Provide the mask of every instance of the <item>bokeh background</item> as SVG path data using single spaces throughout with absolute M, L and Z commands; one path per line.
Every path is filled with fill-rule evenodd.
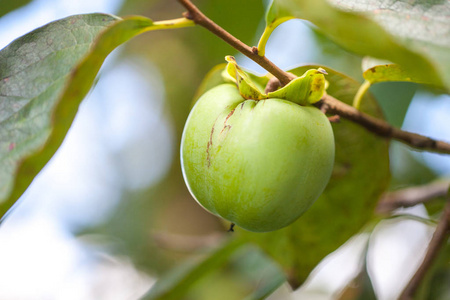
M 224 55 L 236 55 L 239 64 L 262 75 L 265 71 L 202 28 L 189 28 L 172 31 L 153 32 L 137 37 L 111 54 L 105 63 L 95 87 L 81 105 L 79 112 L 62 146 L 24 194 L 0 228 L 0 299 L 139 299 L 160 276 L 185 261 L 197 257 L 196 250 L 219 239 L 225 230 L 224 224 L 198 206 L 189 194 L 182 179 L 179 160 L 179 145 L 182 130 L 196 90 L 202 79 L 213 66 L 224 62 Z M 419 222 L 391 220 L 380 223 L 370 237 L 368 269 L 378 299 L 394 299 L 419 263 L 432 232 L 431 228 Z M 16 38 L 53 20 L 80 13 L 101 12 L 122 16 L 137 14 L 160 20 L 179 17 L 184 10 L 175 0 L 157 0 L 33 0 L 0 18 L 0 49 Z M 444 140 L 450 141 L 450 97 L 411 83 L 382 83 L 371 88 L 390 123 L 407 130 Z M 267 56 L 282 68 L 287 69 L 303 64 L 316 63 L 332 67 L 361 81 L 361 57 L 347 52 L 327 39 L 306 22 L 295 20 L 281 25 L 273 34 L 267 48 Z M 286 285 L 279 289 L 272 299 L 329 299 L 348 284 L 357 272 L 368 235 L 357 236 L 322 263 L 304 287 L 292 293 Z M 263 29 L 264 0 L 245 0 L 215 1 L 197 0 L 196 4 L 212 19 L 248 44 L 255 45 Z M 450 176 L 450 157 L 442 155 L 416 152 L 394 141 L 390 150 L 392 189 L 427 183 L 437 178 Z M 210 280 L 197 285 L 192 292 L 193 299 L 238 299 L 248 291 L 229 270 L 212 275 Z M 400 211 L 425 217 L 428 211 L 422 206 Z M 3 5 L 7 0 L 0 0 L 0 14 Z M 238 258 L 234 264 L 243 264 Z

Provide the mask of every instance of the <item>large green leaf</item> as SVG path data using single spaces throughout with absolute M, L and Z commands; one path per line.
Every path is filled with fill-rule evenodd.
M 360 54 L 385 59 L 399 64 L 415 78 L 441 86 L 450 87 L 450 57 L 448 53 L 450 49 L 450 28 L 448 21 L 450 10 L 450 5 L 448 1 L 416 1 L 412 4 L 401 1 L 393 1 L 387 2 L 379 0 L 367 2 L 348 0 L 341 1 L 333 0 L 274 0 L 268 11 L 267 18 L 268 24 L 275 19 L 290 16 L 307 20 L 318 26 L 328 37 L 348 49 Z
M 252 233 L 237 229 L 237 233 L 255 242 L 281 264 L 285 270 L 290 276 L 291 282 L 302 283 L 311 271 L 326 255 L 335 250 L 353 235 L 358 232 L 371 217 L 378 198 L 387 187 L 389 182 L 388 142 L 384 139 L 378 137 L 347 120 L 341 119 L 341 123 L 333 124 L 336 144 L 336 157 L 335 166 L 331 180 L 323 194 L 310 209 L 293 224 L 283 229 L 274 232 L 264 233 Z M 355 81 L 329 68 L 325 68 L 329 75 L 325 77 L 330 83 L 327 93 L 349 104 L 360 85 Z M 369 93 L 364 100 L 361 109 L 369 114 L 379 118 L 383 118 L 377 103 Z M 307 70 L 319 66 L 306 66 L 290 71 L 298 76 Z
M 121 19 L 114 16 L 102 14 L 89 14 L 73 16 L 50 23 L 14 41 L 0 52 L 0 216 L 3 216 L 26 189 L 35 177 L 56 151 L 62 142 L 76 114 L 79 104 L 89 91 L 104 60 L 112 50 L 129 39 L 143 32 L 156 29 L 171 28 L 167 24 L 159 25 L 144 17 L 132 17 Z

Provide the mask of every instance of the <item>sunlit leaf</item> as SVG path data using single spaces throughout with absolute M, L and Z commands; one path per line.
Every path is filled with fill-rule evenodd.
M 89 91 L 104 60 L 112 50 L 129 39 L 145 31 L 167 28 L 167 25 L 158 26 L 149 19 L 142 17 L 131 17 L 123 19 L 103 14 L 88 14 L 73 16 L 50 23 L 14 41 L 0 52 L 0 216 L 4 215 L 30 184 L 33 179 L 49 160 L 61 144 L 76 114 L 79 104 Z
M 314 267 L 328 254 L 335 250 L 353 235 L 359 231 L 367 221 L 371 219 L 374 208 L 381 193 L 387 188 L 389 180 L 388 141 L 378 137 L 345 119 L 341 119 L 341 123 L 333 124 L 336 144 L 336 160 L 332 177 L 324 193 L 309 210 L 294 223 L 286 228 L 274 232 L 264 233 L 253 233 L 237 229 L 237 233 L 255 242 L 281 264 L 293 282 L 302 283 Z M 359 83 L 329 68 L 324 69 L 329 73 L 326 77 L 330 84 L 327 93 L 349 104 L 358 88 Z M 383 117 L 375 100 L 368 93 L 363 101 L 361 110 L 379 118 Z M 290 71 L 298 76 L 307 70 L 319 66 L 306 66 Z
M 311 0 L 304 1 L 296 0 L 274 0 L 269 9 L 274 12 L 273 15 L 279 14 L 278 18 L 284 18 L 289 15 L 310 21 L 321 29 L 326 35 L 339 44 L 350 50 L 363 55 L 368 55 L 397 63 L 415 78 L 425 79 L 435 85 L 450 87 L 450 57 L 447 53 L 450 49 L 450 26 L 448 26 L 448 17 L 450 10 L 450 2 L 442 2 L 416 1 L 412 4 L 396 1 L 387 3 L 382 1 L 371 1 L 370 3 L 350 0 L 339 1 Z
M 413 82 L 417 83 L 433 85 L 434 83 L 422 77 L 417 77 L 407 71 L 399 65 L 395 64 L 384 64 L 375 66 L 368 69 L 363 73 L 363 77 L 372 84 L 382 82 L 388 82 L 392 81 L 403 82 Z

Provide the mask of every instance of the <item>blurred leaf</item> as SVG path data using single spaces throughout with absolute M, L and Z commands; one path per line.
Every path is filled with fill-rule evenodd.
M 282 265 L 294 285 L 302 283 L 314 267 L 328 254 L 335 250 L 359 230 L 371 219 L 373 211 L 379 197 L 387 187 L 389 182 L 389 171 L 388 142 L 384 139 L 378 137 L 347 120 L 341 119 L 340 123 L 332 124 L 335 136 L 336 146 L 335 166 L 331 180 L 323 194 L 310 209 L 293 224 L 283 229 L 274 232 L 264 233 L 253 233 L 238 229 L 235 231 L 256 243 Z M 360 85 L 357 82 L 329 68 L 325 68 L 329 75 L 325 77 L 330 83 L 327 93 L 349 104 Z M 383 118 L 379 108 L 373 97 L 367 94 L 362 105 L 362 110 L 379 118 Z M 304 66 L 290 72 L 300 75 L 307 70 L 319 66 Z
M 247 254 L 241 258 L 237 265 L 240 270 L 237 271 L 248 273 L 248 277 L 253 279 L 255 287 L 252 293 L 244 299 L 247 300 L 254 300 L 265 299 L 270 295 L 284 283 L 286 282 L 286 278 L 279 266 L 264 254 L 262 252 L 258 247 L 252 251 L 247 252 Z
M 2 217 L 27 188 L 33 179 L 49 160 L 61 144 L 76 114 L 79 104 L 89 91 L 104 60 L 113 49 L 142 32 L 162 28 L 153 24 L 150 19 L 142 17 L 131 17 L 121 20 L 113 16 L 102 14 L 88 14 L 73 16 L 50 23 L 14 41 L 0 52 L 0 103 L 2 110 L 0 114 L 0 215 Z
M 249 300 L 264 299 L 286 281 L 284 274 L 276 264 L 256 247 L 245 243 L 243 239 L 231 239 L 221 247 L 213 251 L 200 260 L 190 258 L 185 264 L 176 267 L 159 280 L 142 299 L 211 299 L 211 293 L 215 294 L 214 299 L 230 299 L 231 292 L 226 291 L 230 288 L 234 289 L 236 299 L 244 299 Z M 211 286 L 220 290 L 210 291 Z M 224 289 L 227 293 L 223 294 Z
M 207 91 L 212 88 L 223 83 L 225 83 L 225 81 L 222 75 L 224 71 L 227 64 L 223 63 L 216 66 L 208 72 L 198 88 L 195 94 L 193 102 L 194 103 Z
M 219 268 L 227 262 L 232 254 L 239 248 L 244 245 L 243 240 L 235 239 L 228 242 L 223 246 L 217 250 L 216 250 L 200 262 L 191 260 L 185 264 L 177 268 L 156 282 L 146 295 L 143 296 L 142 300 L 161 299 L 179 299 L 186 294 L 195 282 L 206 276 L 211 272 Z
M 313 57 L 310 61 L 320 65 L 324 65 L 336 70 L 358 80 L 363 80 L 360 67 L 362 58 L 360 56 L 348 51 L 325 36 L 323 32 L 314 27 L 311 27 L 313 40 L 315 45 L 314 48 Z
M 392 188 L 397 188 L 425 184 L 437 178 L 437 174 L 427 166 L 423 160 L 414 155 L 412 150 L 407 146 L 397 141 L 392 141 L 390 146 L 391 168 L 393 179 L 391 185 Z
M 413 5 L 397 1 L 386 3 L 382 1 L 361 2 L 350 0 L 336 1 L 314 0 L 303 1 L 297 0 L 274 0 L 269 9 L 269 14 L 274 18 L 283 18 L 289 15 L 310 21 L 317 26 L 331 39 L 348 49 L 360 54 L 389 60 L 399 64 L 416 78 L 432 83 L 438 86 L 444 85 L 450 89 L 450 57 L 448 53 L 450 46 L 448 15 L 450 11 L 450 4 L 446 2 L 415 1 Z
M 448 242 L 439 253 L 432 266 L 422 281 L 416 294 L 414 299 L 421 300 L 425 299 L 430 300 L 444 300 L 450 298 L 450 245 Z
M 374 95 L 382 109 L 388 122 L 393 126 L 401 128 L 409 106 L 417 90 L 418 84 L 407 82 L 383 82 L 370 87 L 370 92 Z
M 1 17 L 6 14 L 27 4 L 31 2 L 31 0 L 3 0 L 0 6 L 0 17 Z

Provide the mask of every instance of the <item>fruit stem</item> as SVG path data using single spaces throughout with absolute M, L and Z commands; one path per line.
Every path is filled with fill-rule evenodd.
M 193 21 L 183 17 L 184 18 L 179 18 L 175 19 L 167 20 L 153 22 L 153 25 L 158 27 L 161 29 L 173 29 L 177 28 L 190 27 L 195 26 L 195 23 Z
M 356 94 L 353 101 L 353 107 L 359 110 L 360 108 L 361 103 L 364 96 L 368 90 L 370 88 L 371 84 L 369 81 L 365 80 L 365 82 L 361 85 Z
M 277 19 L 273 22 L 267 25 L 259 41 L 257 48 L 258 52 L 257 52 L 259 56 L 265 56 L 265 47 L 270 36 L 275 29 L 281 24 L 291 19 L 293 19 L 293 17 L 285 17 L 283 18 Z

